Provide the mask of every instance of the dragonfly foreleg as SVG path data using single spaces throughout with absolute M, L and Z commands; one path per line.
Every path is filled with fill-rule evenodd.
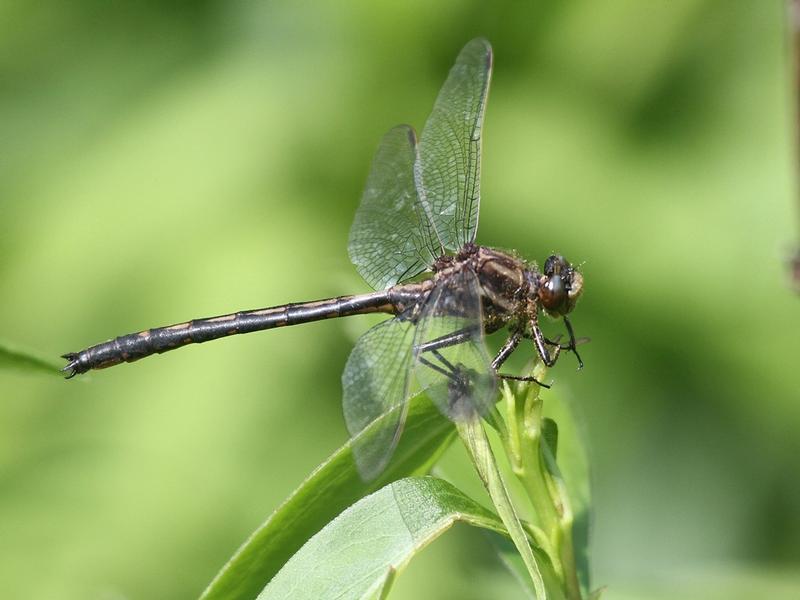
M 556 362 L 562 348 L 557 343 L 553 348 L 552 353 L 547 349 L 548 343 L 538 324 L 538 319 L 535 312 L 530 321 L 530 328 L 538 355 L 546 367 L 552 367 Z
M 579 365 L 578 370 L 582 369 L 584 365 L 582 360 L 577 350 L 577 346 L 573 328 L 571 324 L 566 315 L 563 318 L 563 319 L 569 335 L 570 340 L 568 349 L 574 353 Z
M 570 335 L 570 339 L 568 343 L 564 344 L 560 342 L 562 336 L 558 333 L 553 339 L 545 337 L 543 338 L 546 345 L 557 347 L 563 351 L 570 351 L 574 353 L 579 363 L 579 369 L 583 369 L 583 363 L 577 351 L 577 346 L 590 341 L 590 339 L 586 337 L 576 338 L 570 322 L 564 317 L 567 328 Z M 530 338 L 534 336 L 526 336 Z
M 578 345 L 589 341 L 589 338 L 576 338 L 571 323 L 565 315 L 563 318 L 569 335 L 569 342 L 565 344 L 560 344 L 561 334 L 557 335 L 555 338 L 551 339 L 543 337 L 545 344 L 551 346 L 560 350 L 569 351 L 574 353 L 579 364 L 579 370 L 583 368 L 583 362 L 577 350 Z M 553 356 L 553 361 L 554 363 L 558 353 L 556 352 Z

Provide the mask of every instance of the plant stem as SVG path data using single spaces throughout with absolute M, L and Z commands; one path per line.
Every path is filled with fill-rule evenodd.
M 543 403 L 539 393 L 540 386 L 527 384 L 517 387 L 516 394 L 507 386 L 503 389 L 506 400 L 509 438 L 506 444 L 515 474 L 522 484 L 534 510 L 540 527 L 548 539 L 552 553 L 551 558 L 554 569 L 563 586 L 568 600 L 581 600 L 580 586 L 578 581 L 572 536 L 573 516 L 566 491 L 557 468 L 553 451 L 544 439 Z M 538 364 L 534 370 L 535 379 L 542 381 L 545 374 L 544 365 Z
M 473 418 L 456 424 L 461 437 L 502 521 L 505 525 L 524 562 L 535 588 L 537 598 L 544 600 L 547 596 L 540 569 L 504 484 L 480 418 L 477 415 Z

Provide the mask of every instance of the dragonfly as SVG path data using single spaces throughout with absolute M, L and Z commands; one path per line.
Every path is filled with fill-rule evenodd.
M 561 351 L 571 351 L 582 368 L 574 330 L 568 318 L 583 290 L 583 274 L 558 253 L 547 257 L 542 269 L 510 252 L 476 244 L 480 197 L 480 169 L 483 123 L 493 64 L 493 51 L 488 41 L 480 38 L 470 41 L 458 55 L 419 138 L 411 126 L 397 125 L 384 135 L 375 154 L 349 236 L 348 255 L 373 292 L 236 312 L 133 333 L 64 355 L 66 378 L 222 337 L 352 315 L 386 313 L 393 317 L 374 326 L 359 338 L 346 363 L 342 377 L 344 418 L 352 439 L 379 418 L 382 424 L 368 442 L 353 448 L 358 469 L 364 479 L 373 480 L 385 469 L 402 433 L 411 394 L 422 390 L 451 421 L 487 413 L 492 408 L 500 379 L 537 381 L 531 377 L 501 374 L 499 369 L 524 340 L 531 340 L 540 360 L 549 367 L 556 363 Z M 540 314 L 563 320 L 569 342 L 546 338 L 539 325 Z M 494 356 L 490 355 L 484 336 L 500 330 L 508 331 L 505 341 Z

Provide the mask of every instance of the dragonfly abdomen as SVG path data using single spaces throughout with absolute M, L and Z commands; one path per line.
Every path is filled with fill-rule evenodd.
M 273 307 L 233 313 L 226 315 L 193 320 L 178 324 L 146 330 L 121 336 L 78 352 L 63 355 L 70 362 L 63 370 L 69 373 L 68 377 L 95 369 L 100 369 L 162 353 L 191 344 L 200 343 L 233 335 L 345 316 L 377 312 L 394 314 L 398 311 L 396 293 L 392 289 L 366 294 L 339 297 L 316 301 L 289 304 Z

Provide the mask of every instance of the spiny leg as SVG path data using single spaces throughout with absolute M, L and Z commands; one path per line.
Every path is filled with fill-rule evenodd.
M 495 357 L 492 362 L 492 367 L 496 372 L 511 355 L 520 343 L 522 336 L 518 331 L 514 331 L 501 348 Z
M 427 342 L 416 347 L 419 362 L 452 380 L 458 378 L 460 370 L 442 355 L 438 350 L 466 342 L 474 333 L 474 328 L 465 328 Z M 505 342 L 494 358 L 491 364 L 493 371 L 502 379 L 535 383 L 548 389 L 551 385 L 545 384 L 530 376 L 518 376 L 499 373 L 499 369 L 516 349 L 523 338 L 523 334 L 518 331 L 514 331 Z M 533 328 L 535 341 L 539 355 L 547 366 L 552 366 L 555 362 L 561 347 L 557 344 L 545 339 L 536 323 Z M 424 353 L 431 353 L 442 365 L 437 364 L 425 358 Z M 547 351 L 546 344 L 552 344 L 557 348 L 551 358 Z
M 438 350 L 467 341 L 473 333 L 472 328 L 454 332 L 431 341 L 418 347 L 420 362 L 451 379 L 458 378 L 459 369 L 448 361 Z M 550 386 L 539 381 L 533 377 L 527 376 L 517 376 L 498 373 L 500 367 L 508 359 L 518 346 L 524 336 L 518 331 L 514 331 L 501 348 L 493 360 L 491 365 L 493 370 L 499 378 L 519 381 L 532 382 L 546 388 Z M 444 367 L 432 362 L 421 355 L 426 352 L 430 352 Z
M 511 380 L 523 382 L 535 383 L 541 387 L 549 389 L 551 388 L 551 384 L 546 384 L 539 381 L 535 378 L 531 376 L 516 376 L 512 375 L 498 374 L 499 377 L 506 380 Z
M 544 336 L 538 324 L 538 316 L 534 313 L 530 321 L 530 326 L 535 346 L 538 354 L 545 366 L 551 367 L 555 364 L 562 349 L 560 345 L 555 345 L 553 349 L 552 356 L 547 347 L 548 341 Z
M 417 347 L 417 349 L 420 354 L 420 361 L 430 367 L 433 363 L 421 356 L 422 353 L 429 352 L 435 356 L 444 366 L 448 371 L 454 374 L 459 370 L 439 352 L 440 349 L 453 346 L 467 341 L 474 332 L 474 328 L 468 328 L 460 330 L 433 340 Z M 518 346 L 522 338 L 522 334 L 515 330 L 506 341 L 493 360 L 491 364 L 492 369 L 496 372 L 514 351 Z
M 569 347 L 566 345 L 561 345 L 560 342 L 562 335 L 558 333 L 553 339 L 546 337 L 544 339 L 546 344 L 553 346 L 561 346 L 561 350 L 565 350 Z
M 442 375 L 448 380 L 448 388 L 449 394 L 448 405 L 448 409 L 451 410 L 455 407 L 459 400 L 470 395 L 470 378 L 467 370 L 459 363 L 456 367 L 436 348 L 426 350 L 432 355 L 444 366 L 441 366 L 428 359 L 420 353 L 418 356 L 418 361 Z M 440 346 L 440 348 L 456 345 L 458 342 L 451 340 L 447 346 Z
M 458 370 L 456 366 L 455 366 L 440 353 L 439 350 L 435 349 L 431 351 L 434 356 L 444 365 L 446 369 L 452 373 L 456 373 Z
M 442 350 L 473 341 L 476 334 L 480 334 L 480 328 L 471 326 L 439 337 L 415 347 L 418 362 L 444 376 L 448 382 L 448 413 L 452 412 L 464 399 L 471 398 L 473 383 L 470 369 L 461 363 L 452 361 L 443 354 Z M 474 408 L 470 399 L 469 406 L 471 415 Z
M 570 341 L 569 344 L 569 348 L 575 355 L 579 365 L 579 370 L 583 368 L 584 364 L 577 350 L 576 340 L 573 328 L 571 324 L 566 315 L 563 318 L 566 327 L 569 334 Z
M 569 342 L 566 344 L 560 344 L 561 334 L 552 339 L 545 337 L 543 337 L 545 344 L 552 346 L 561 350 L 570 351 L 574 353 L 579 363 L 579 370 L 583 368 L 584 364 L 577 350 L 577 346 L 583 343 L 590 341 L 589 338 L 584 337 L 580 338 L 576 338 L 571 323 L 566 316 L 563 317 L 569 336 Z
M 468 327 L 450 333 L 415 347 L 415 351 L 419 354 L 452 346 L 468 341 L 475 333 L 477 329 L 474 327 Z
M 497 372 L 500 367 L 510 356 L 518 346 L 523 336 L 519 331 L 514 331 L 501 348 L 492 362 L 492 368 L 501 379 L 529 382 L 532 382 L 549 389 L 550 385 L 545 384 L 530 376 L 518 376 L 502 374 Z
M 452 380 L 457 377 L 458 369 L 447 360 L 438 350 L 453 346 L 467 341 L 474 333 L 474 328 L 466 328 L 445 335 L 420 345 L 416 346 L 415 351 L 417 354 L 419 362 Z M 423 356 L 424 353 L 429 353 L 435 357 L 441 364 L 441 365 L 435 363 Z
M 454 373 L 428 360 L 424 356 L 419 356 L 418 359 L 420 363 L 449 378 L 454 378 Z
M 441 349 L 454 346 L 468 341 L 475 333 L 476 327 L 468 327 L 450 333 L 415 347 L 415 352 L 420 362 L 442 374 L 451 378 L 454 377 L 458 369 L 447 360 L 439 351 Z M 422 355 L 425 353 L 430 353 L 445 366 L 443 367 L 436 364 L 427 359 Z

